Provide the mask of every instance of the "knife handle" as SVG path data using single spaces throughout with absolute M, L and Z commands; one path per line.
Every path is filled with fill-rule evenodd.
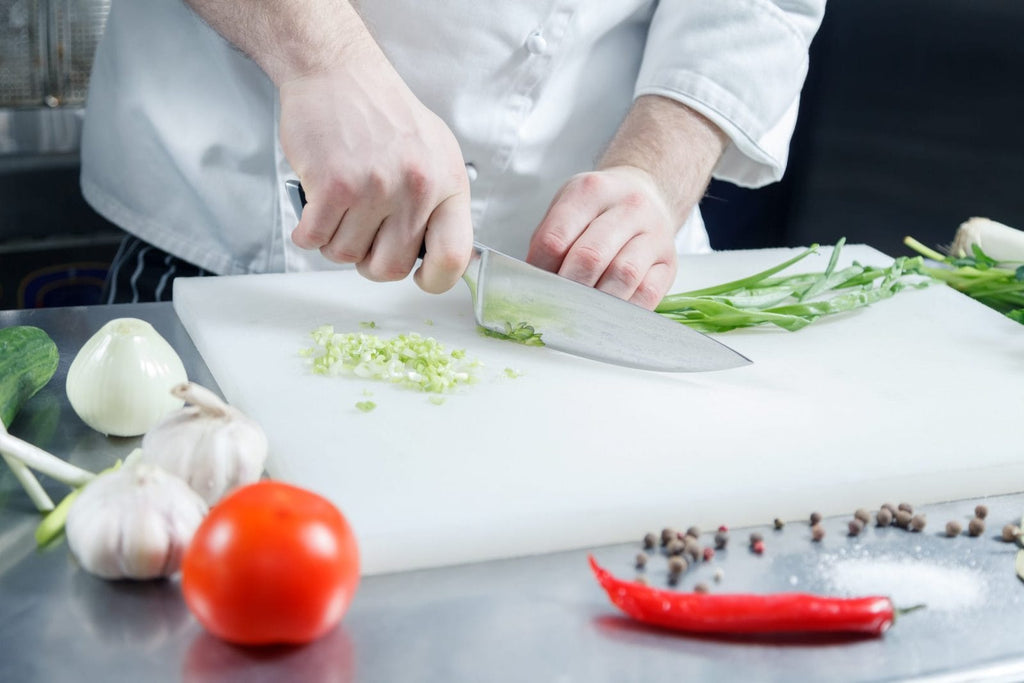
M 289 179 L 285 181 L 286 189 L 292 206 L 297 218 L 301 218 L 304 206 L 307 204 L 303 187 L 298 180 Z M 426 253 L 425 244 L 421 243 L 418 255 L 418 259 L 422 259 Z

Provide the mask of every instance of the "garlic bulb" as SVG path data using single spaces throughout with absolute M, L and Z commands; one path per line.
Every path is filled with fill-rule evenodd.
M 261 477 L 267 457 L 268 445 L 266 436 L 259 424 L 222 400 L 211 391 L 195 383 L 184 383 L 173 388 L 172 393 L 190 405 L 172 413 L 145 434 L 142 443 L 142 460 L 158 465 L 183 479 L 211 506 L 233 488 L 257 481 Z
M 107 579 L 148 579 L 171 576 L 178 571 L 183 554 L 195 531 L 208 511 L 207 505 L 184 481 L 154 465 L 137 459 L 94 479 L 82 489 L 69 510 L 65 529 L 71 552 L 86 571 Z
M 73 409 L 86 424 L 104 434 L 116 436 L 137 436 L 143 434 L 170 412 L 182 406 L 182 400 L 170 394 L 171 387 L 188 380 L 181 359 L 167 341 L 147 322 L 133 318 L 118 318 L 107 323 L 83 345 L 68 370 L 66 392 Z

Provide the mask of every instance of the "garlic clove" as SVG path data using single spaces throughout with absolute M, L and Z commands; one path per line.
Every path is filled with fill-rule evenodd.
M 185 549 L 208 510 L 204 501 L 181 479 L 150 463 L 137 461 L 99 476 L 83 488 L 68 513 L 66 532 L 72 554 L 86 571 L 106 579 L 148 579 L 171 576 L 178 571 Z
M 229 492 L 240 486 L 258 481 L 262 475 L 268 453 L 268 441 L 260 425 L 237 409 L 227 404 L 211 391 L 195 383 L 184 383 L 171 390 L 190 404 L 170 414 L 144 435 L 142 443 L 142 460 L 156 464 L 186 481 L 211 506 Z
M 73 409 L 86 424 L 104 434 L 116 436 L 137 436 L 145 433 L 165 416 L 183 405 L 183 401 L 170 393 L 172 387 L 187 380 L 187 374 L 180 358 L 168 342 L 147 322 L 134 318 L 120 318 L 108 322 L 85 343 L 73 360 L 67 374 L 66 393 Z

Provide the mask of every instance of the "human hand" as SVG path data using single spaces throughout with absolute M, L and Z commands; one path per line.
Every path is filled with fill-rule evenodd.
M 462 155 L 454 135 L 438 117 L 422 105 L 373 45 L 366 59 L 347 63 L 342 67 L 303 75 L 279 85 L 281 107 L 280 132 L 283 151 L 301 180 L 308 203 L 291 238 L 301 248 L 318 249 L 331 261 L 354 264 L 362 275 L 377 282 L 403 279 L 413 269 L 421 244 L 427 251 L 414 277 L 421 289 L 438 294 L 454 286 L 468 265 L 473 239 L 469 205 L 469 184 Z
M 537 266 L 652 310 L 667 292 L 676 275 L 677 261 L 674 237 L 678 226 L 666 201 L 649 173 L 637 167 L 622 165 L 573 176 L 559 191 L 531 239 L 526 261 Z

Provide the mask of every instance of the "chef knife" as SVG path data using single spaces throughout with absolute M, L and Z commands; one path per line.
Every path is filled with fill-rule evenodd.
M 722 343 L 688 327 L 611 295 L 525 263 L 474 241 L 471 259 L 463 278 L 471 292 L 476 323 L 502 336 L 521 324 L 530 325 L 546 347 L 593 360 L 646 370 L 677 372 L 721 370 L 750 364 L 750 360 Z M 286 183 L 289 198 L 298 217 L 306 202 L 301 183 L 289 179 Z

